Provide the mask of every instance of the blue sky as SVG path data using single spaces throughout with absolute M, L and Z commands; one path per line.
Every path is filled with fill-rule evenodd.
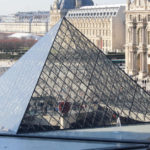
M 50 6 L 53 2 L 53 0 L 0 0 L 0 15 L 2 15 L 14 13 L 20 11 L 30 11 L 45 10 L 49 11 L 50 7 Z M 126 3 L 126 0 L 92 0 L 96 3 L 94 4 L 109 4 Z

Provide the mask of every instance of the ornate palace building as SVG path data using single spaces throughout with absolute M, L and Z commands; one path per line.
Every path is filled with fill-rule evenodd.
M 126 21 L 126 71 L 129 75 L 134 76 L 139 78 L 137 79 L 143 79 L 149 76 L 150 70 L 150 1 L 148 0 L 127 0 Z
M 40 35 L 44 35 L 47 31 L 48 32 L 49 15 L 49 11 L 40 11 L 34 12 L 30 11 L 32 12 L 18 12 L 18 13 L 6 16 L 0 16 L 0 32 L 5 33 L 17 33 L 15 32 L 24 33 L 32 33 Z
M 125 5 L 119 5 L 93 6 L 93 3 L 94 4 L 92 0 L 63 0 L 60 2 L 59 0 L 55 0 L 53 6 L 51 7 L 50 14 L 50 28 L 61 18 L 64 16 L 76 27 L 97 46 L 102 49 L 105 53 L 110 52 L 123 51 L 125 42 Z

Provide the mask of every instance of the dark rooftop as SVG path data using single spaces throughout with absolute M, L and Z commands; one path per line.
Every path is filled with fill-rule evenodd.
M 61 0 L 60 3 L 60 9 L 74 9 L 76 6 L 76 0 Z M 90 6 L 94 5 L 93 0 L 81 0 L 82 2 L 82 6 Z

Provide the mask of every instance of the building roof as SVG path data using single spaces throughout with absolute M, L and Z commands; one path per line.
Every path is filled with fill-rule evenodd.
M 82 18 L 99 17 L 104 18 L 109 17 L 107 18 L 114 17 L 118 14 L 121 7 L 124 9 L 125 9 L 125 5 L 121 4 L 116 4 L 118 5 L 104 5 L 92 6 L 88 6 L 82 7 L 79 9 L 75 9 L 69 10 L 66 16 L 68 18 Z
M 30 11 L 28 12 L 18 12 L 15 14 L 13 14 L 17 17 L 25 17 L 32 16 L 30 17 L 37 16 L 49 16 L 49 11 Z
M 70 1 L 66 0 L 61 0 L 60 5 L 60 9 L 71 9 L 75 8 L 76 4 L 75 6 L 75 0 L 68 0 Z
M 14 134 L 23 133 L 45 131 L 49 131 L 69 129 L 80 129 L 119 125 L 117 126 L 133 124 L 146 123 L 150 121 L 150 114 L 149 110 L 150 100 L 150 95 L 140 87 L 126 74 L 109 60 L 101 50 L 97 48 L 94 44 L 75 28 L 68 20 L 64 18 L 65 19 L 61 20 L 38 42 L 11 68 L 1 76 L 0 81 L 0 129 Z
M 94 4 L 93 0 L 82 0 L 82 6 L 93 6 Z
M 88 6 L 84 6 L 79 9 L 93 9 L 106 8 L 104 9 L 108 8 L 110 9 L 111 8 L 115 8 L 122 7 L 120 6 L 126 7 L 126 4 L 115 4 L 111 5 L 100 5 Z
M 76 8 L 76 0 L 61 0 L 59 5 L 60 9 L 73 9 Z M 81 2 L 81 6 L 91 6 L 91 5 L 94 5 L 93 1 L 92 0 L 81 0 L 82 2 Z M 81 1 L 79 0 L 79 1 Z

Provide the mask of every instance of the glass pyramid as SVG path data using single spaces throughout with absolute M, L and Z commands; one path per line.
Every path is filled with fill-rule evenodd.
M 106 57 L 100 50 L 83 35 L 71 24 L 65 19 L 64 19 L 59 29 L 38 81 L 20 126 L 19 132 L 27 132 L 66 129 L 76 129 L 109 126 L 117 124 L 118 117 L 120 117 L 122 124 L 133 124 L 149 121 L 150 117 L 147 111 L 150 100 L 150 96 L 142 89 L 128 76 L 123 72 L 108 59 Z
M 118 123 L 118 118 L 122 125 L 145 123 L 150 122 L 150 96 L 141 88 L 127 75 L 115 65 L 90 41 L 72 25 L 69 21 L 64 18 L 57 25 L 53 27 L 45 37 L 41 40 L 26 54 L 5 74 L 0 78 L 0 82 L 10 82 L 11 87 L 14 87 L 7 97 L 0 95 L 0 102 L 1 103 L 0 110 L 8 111 L 8 107 L 12 113 L 6 115 L 5 119 L 3 119 L 1 113 L 0 116 L 1 121 L 0 126 L 3 126 L 17 133 L 23 133 L 43 131 L 57 130 L 76 129 L 91 128 L 111 126 L 116 126 Z M 16 79 L 14 76 L 13 80 L 9 80 L 11 72 L 15 76 L 15 72 L 20 72 Z M 1 98 L 5 98 L 6 103 L 2 101 Z M 6 94 L 6 86 L 3 91 Z M 23 69 L 27 70 L 23 73 Z

